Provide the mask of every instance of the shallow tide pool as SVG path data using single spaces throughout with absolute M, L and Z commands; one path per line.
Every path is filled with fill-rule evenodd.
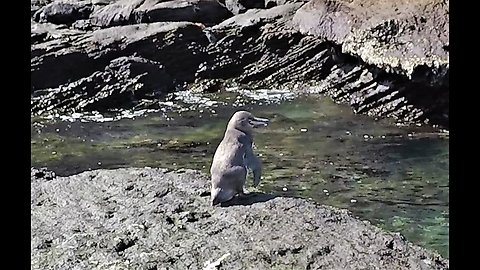
M 353 114 L 348 106 L 335 104 L 328 98 L 317 95 L 306 95 L 294 96 L 285 92 L 265 91 L 245 92 L 199 95 L 178 93 L 172 100 L 159 105 L 160 110 L 154 110 L 143 113 L 116 120 L 114 115 L 94 115 L 60 116 L 52 119 L 43 117 L 31 117 L 31 165 L 37 167 L 48 167 L 60 175 L 69 175 L 91 169 L 129 167 L 158 167 L 199 169 L 207 173 L 216 147 L 222 138 L 227 121 L 236 110 L 245 109 L 260 117 L 270 118 L 269 127 L 256 129 L 255 140 L 256 152 L 264 163 L 263 180 L 257 190 L 280 195 L 306 198 L 320 203 L 349 209 L 356 215 L 390 231 L 401 232 L 410 241 L 437 251 L 448 258 L 449 222 L 449 134 L 431 127 L 419 126 L 400 126 L 390 119 L 376 121 L 371 117 Z

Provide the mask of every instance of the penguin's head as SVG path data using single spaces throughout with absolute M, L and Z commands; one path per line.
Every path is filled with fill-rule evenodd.
M 269 121 L 268 119 L 255 117 L 253 114 L 247 111 L 237 111 L 232 117 L 229 122 L 228 127 L 228 128 L 232 128 L 237 129 L 246 133 L 252 133 L 253 128 L 259 127 L 262 126 L 267 126 L 267 125 Z

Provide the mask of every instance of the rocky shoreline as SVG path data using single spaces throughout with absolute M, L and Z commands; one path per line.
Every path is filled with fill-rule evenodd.
M 448 128 L 449 62 L 449 1 L 437 0 L 405 0 L 401 1 L 373 0 L 269 0 L 261 1 L 235 0 L 192 0 L 188 1 L 136 0 L 64 0 L 60 1 L 31 0 L 31 113 L 36 114 L 47 112 L 69 113 L 87 111 L 149 106 L 156 100 L 165 99 L 166 94 L 180 90 L 194 88 L 210 92 L 233 86 L 252 88 L 284 88 L 301 91 L 327 94 L 337 101 L 350 104 L 354 111 L 378 117 L 394 117 L 407 122 L 426 122 Z
M 31 168 L 31 257 L 32 269 L 51 269 L 59 267 L 69 269 L 307 269 L 449 269 L 449 261 L 435 253 L 414 245 L 407 241 L 399 234 L 388 233 L 366 222 L 354 218 L 348 211 L 316 204 L 303 199 L 279 197 L 257 192 L 245 199 L 236 201 L 225 207 L 210 207 L 209 202 L 209 184 L 207 176 L 193 170 L 169 171 L 164 169 L 134 168 L 89 171 L 66 177 L 57 177 L 52 171 Z

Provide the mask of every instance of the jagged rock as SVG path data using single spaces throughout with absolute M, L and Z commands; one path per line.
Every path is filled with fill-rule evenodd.
M 361 4 L 372 4 L 366 0 L 344 1 L 340 0 L 303 2 L 292 0 L 287 3 L 263 9 L 249 9 L 212 27 L 197 23 L 178 22 L 142 24 L 97 29 L 87 20 L 77 20 L 71 29 L 32 22 L 32 51 L 31 55 L 32 99 L 49 98 L 48 91 L 58 92 L 58 88 L 91 76 L 95 72 L 103 72 L 111 60 L 124 56 L 135 55 L 161 64 L 168 75 L 176 80 L 169 91 L 176 91 L 200 80 L 208 81 L 223 80 L 222 85 L 247 86 L 251 88 L 283 88 L 300 91 L 326 93 L 337 101 L 350 104 L 355 112 L 376 116 L 392 116 L 404 121 L 423 121 L 448 127 L 448 44 L 444 56 L 438 50 L 439 44 L 445 40 L 443 35 L 428 47 L 424 41 L 419 41 L 417 49 L 407 50 L 403 41 L 417 37 L 427 30 L 431 37 L 448 24 L 448 19 L 440 22 L 437 28 L 426 30 L 425 26 L 411 27 L 407 24 L 423 4 L 439 0 L 429 0 L 410 6 L 395 2 L 391 7 L 398 7 L 399 14 L 389 11 L 363 14 Z M 104 6 L 97 6 L 97 15 L 107 8 L 120 8 L 113 19 L 104 20 L 106 26 L 118 19 L 114 24 L 129 23 L 119 17 L 131 18 L 131 14 L 141 10 L 151 11 L 163 6 L 157 1 L 127 1 L 121 0 Z M 425 22 L 419 19 L 414 24 L 427 24 L 444 12 L 445 4 L 425 5 L 429 19 Z M 68 111 L 73 103 L 52 99 L 49 105 L 61 111 Z M 405 61 L 422 53 L 426 56 L 410 66 L 405 65 Z M 446 63 L 438 65 L 430 65 L 428 61 L 446 56 Z M 371 45 L 375 47 L 374 53 L 365 58 L 362 50 Z M 378 6 L 387 11 L 389 2 L 380 1 Z M 404 51 L 408 54 L 405 58 L 392 60 Z M 38 113 L 37 109 L 44 108 L 34 105 L 31 113 Z M 383 39 L 383 32 L 388 33 L 388 40 Z M 319 25 L 318 16 L 325 19 Z M 119 3 L 137 4 L 120 6 Z M 354 23 L 347 23 L 352 17 Z M 119 97 L 123 105 L 124 97 Z M 88 109 L 84 106 L 75 109 Z
M 103 111 L 110 109 L 128 107 L 144 98 L 158 98 L 163 94 L 167 93 L 173 86 L 174 79 L 166 73 L 163 66 L 159 63 L 139 57 L 121 57 L 111 61 L 105 70 L 96 72 L 89 76 L 68 84 L 62 85 L 58 88 L 49 90 L 48 94 L 32 99 L 32 108 L 40 113 L 44 111 L 61 111 L 65 112 L 90 111 L 96 110 Z
M 436 83 L 435 78 L 410 79 L 402 74 L 395 74 L 368 64 L 360 59 L 344 53 L 341 46 L 312 35 L 304 35 L 291 29 L 298 27 L 290 22 L 293 16 L 297 16 L 301 2 L 274 7 L 267 10 L 249 10 L 245 13 L 231 18 L 212 28 L 211 32 L 218 42 L 209 45 L 207 53 L 214 56 L 201 65 L 197 77 L 229 79 L 233 82 L 255 88 L 288 88 L 303 91 L 325 93 L 337 100 L 351 105 L 355 112 L 376 116 L 391 116 L 407 122 L 427 120 L 448 127 L 448 77 L 440 77 L 443 83 Z
M 170 23 L 158 23 L 134 25 L 115 27 L 74 35 L 60 35 L 58 39 L 32 45 L 31 74 L 32 92 L 52 88 L 90 76 L 94 72 L 102 70 L 114 59 L 123 56 L 137 55 L 150 60 L 159 62 L 164 66 L 167 73 L 175 77 L 177 81 L 193 80 L 195 71 L 203 58 L 198 47 L 208 42 L 200 26 L 185 22 L 172 22 Z

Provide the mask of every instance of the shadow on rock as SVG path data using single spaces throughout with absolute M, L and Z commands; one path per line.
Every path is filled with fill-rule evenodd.
M 258 192 L 253 192 L 247 194 L 243 196 L 237 196 L 235 197 L 231 200 L 220 204 L 221 207 L 225 207 L 237 205 L 251 205 L 257 203 L 265 202 L 275 198 L 276 197 L 275 195 Z

